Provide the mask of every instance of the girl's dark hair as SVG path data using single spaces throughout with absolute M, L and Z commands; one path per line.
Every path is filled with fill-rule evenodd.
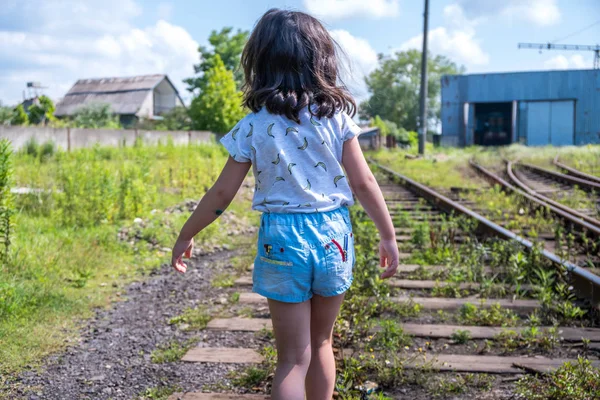
M 346 87 L 339 83 L 339 70 L 336 53 L 339 48 L 322 24 L 315 18 L 305 13 L 271 9 L 264 14 L 255 27 L 243 51 L 241 61 L 245 76 L 244 90 L 244 104 L 254 112 L 258 112 L 263 105 L 271 113 L 285 116 L 299 123 L 299 111 L 308 106 L 311 113 L 319 117 L 331 117 L 338 111 L 342 110 L 353 116 L 356 111 L 356 104 Z

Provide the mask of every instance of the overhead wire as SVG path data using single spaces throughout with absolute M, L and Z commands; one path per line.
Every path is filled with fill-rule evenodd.
M 560 41 L 562 41 L 577 35 L 589 29 L 598 24 L 600 24 L 600 20 L 597 20 L 597 21 L 581 29 L 566 36 L 555 40 L 551 42 L 550 43 L 554 44 Z

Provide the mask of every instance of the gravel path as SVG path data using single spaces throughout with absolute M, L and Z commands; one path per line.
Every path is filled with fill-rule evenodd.
M 176 386 L 189 390 L 200 390 L 206 384 L 227 385 L 226 375 L 233 369 L 240 369 L 240 365 L 206 364 L 185 363 L 181 362 L 158 364 L 151 363 L 150 353 L 159 345 L 175 340 L 182 343 L 192 339 L 205 346 L 242 347 L 259 347 L 261 341 L 256 334 L 202 331 L 188 332 L 168 323 L 169 319 L 180 314 L 187 308 L 204 304 L 210 307 L 223 301 L 232 290 L 217 289 L 210 286 L 211 277 L 217 269 L 221 271 L 231 269 L 227 261 L 237 253 L 233 251 L 223 250 L 210 255 L 197 257 L 185 276 L 177 275 L 169 266 L 164 265 L 146 280 L 133 283 L 122 293 L 126 300 L 115 304 L 111 309 L 99 311 L 94 318 L 88 321 L 86 329 L 81 334 L 81 342 L 60 354 L 49 358 L 44 369 L 37 371 L 24 371 L 15 383 L 21 388 L 14 395 L 30 400 L 43 399 L 136 399 L 149 388 L 164 386 Z

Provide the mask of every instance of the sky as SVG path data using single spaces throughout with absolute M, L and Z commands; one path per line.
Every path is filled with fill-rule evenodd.
M 193 65 L 199 61 L 198 45 L 207 45 L 210 32 L 228 26 L 249 31 L 264 12 L 273 7 L 304 11 L 319 17 L 348 56 L 345 81 L 359 101 L 369 96 L 363 78 L 378 67 L 378 54 L 389 55 L 397 51 L 422 47 L 423 1 L 413 0 L 172 0 L 3 0 L 0 9 L 0 102 L 9 106 L 22 101 L 26 82 L 40 82 L 45 88 L 43 92 L 55 100 L 60 99 L 78 79 L 163 73 L 168 75 L 186 101 L 191 98 L 182 79 L 193 75 Z M 517 49 L 518 42 L 600 45 L 600 0 L 430 0 L 429 42 L 431 53 L 444 55 L 466 68 L 467 73 L 497 72 L 533 70 L 593 68 L 593 52 L 545 51 Z

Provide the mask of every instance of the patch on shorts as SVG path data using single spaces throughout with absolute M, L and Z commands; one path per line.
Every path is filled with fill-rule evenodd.
M 260 256 L 260 260 L 267 263 L 284 266 L 292 266 L 293 264 L 292 262 L 288 261 L 283 261 L 271 259 L 266 257 Z

